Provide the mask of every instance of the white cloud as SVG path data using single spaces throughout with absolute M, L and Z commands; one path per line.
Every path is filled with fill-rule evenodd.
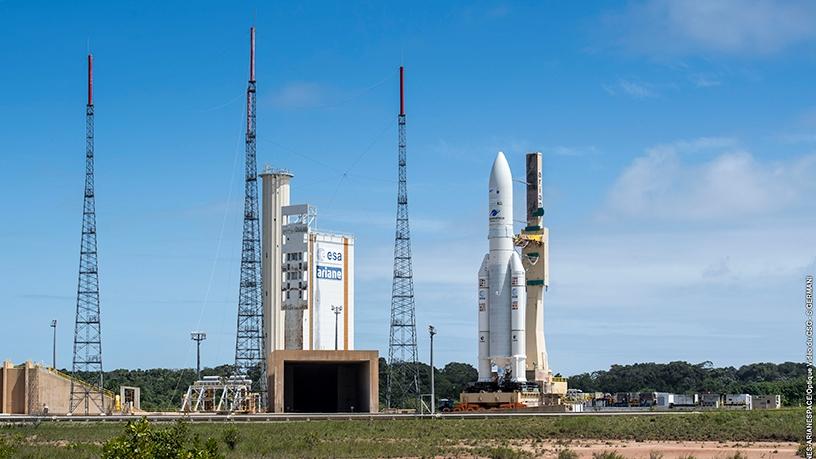
M 275 107 L 286 109 L 297 109 L 318 107 L 325 104 L 326 91 L 321 85 L 309 82 L 297 81 L 288 83 L 270 95 L 267 100 Z
M 655 91 L 645 84 L 632 82 L 632 81 L 623 80 L 619 82 L 619 88 L 627 94 L 633 97 L 640 98 L 654 97 L 657 95 Z
M 729 277 L 733 275 L 733 270 L 731 266 L 731 261 L 730 256 L 725 256 L 707 266 L 702 273 L 702 277 L 706 279 L 721 279 Z
M 680 55 L 708 52 L 731 54 L 768 55 L 816 38 L 816 3 L 807 1 L 734 0 L 681 1 L 651 0 L 633 4 L 624 11 L 607 17 L 609 23 L 621 37 L 620 44 L 630 50 L 662 57 L 667 54 Z
M 584 307 L 609 303 L 622 304 L 635 309 L 646 306 L 669 291 L 709 288 L 719 285 L 730 286 L 737 282 L 759 285 L 792 278 L 805 271 L 808 264 L 814 260 L 815 250 L 807 245 L 813 218 L 800 221 L 783 220 L 765 221 L 760 225 L 740 224 L 713 229 L 684 226 L 648 230 L 629 227 L 617 229 L 601 226 L 593 226 L 580 233 L 551 237 L 552 293 L 557 296 L 560 303 L 575 307 Z M 585 288 L 589 281 L 593 287 L 590 291 Z
M 603 89 L 609 94 L 613 96 L 619 94 L 627 95 L 634 98 L 640 99 L 657 97 L 659 95 L 652 85 L 645 83 L 622 79 L 611 85 L 603 85 Z
M 616 216 L 663 220 L 713 220 L 762 215 L 771 215 L 802 202 L 814 187 L 811 177 L 816 173 L 816 155 L 805 155 L 782 161 L 760 161 L 748 152 L 734 148 L 728 139 L 707 138 L 689 142 L 683 142 L 651 148 L 642 156 L 635 159 L 619 176 L 609 192 L 606 208 L 602 214 L 606 217 Z M 706 161 L 693 161 L 694 157 L 682 153 L 723 148 L 729 148 Z
M 689 76 L 690 81 L 698 88 L 708 88 L 718 86 L 720 86 L 722 83 L 719 78 L 710 75 L 702 74 L 694 74 Z

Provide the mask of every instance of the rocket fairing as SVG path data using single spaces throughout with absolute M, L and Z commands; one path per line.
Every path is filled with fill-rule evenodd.
M 526 293 L 525 271 L 520 258 L 514 247 L 512 174 L 504 154 L 499 152 L 493 164 L 489 181 L 488 206 L 488 230 L 489 252 L 484 258 L 478 274 L 479 284 L 479 309 L 478 318 L 479 330 L 478 381 L 488 382 L 493 380 L 492 365 L 504 370 L 504 377 L 513 382 L 526 382 L 526 340 L 525 325 Z

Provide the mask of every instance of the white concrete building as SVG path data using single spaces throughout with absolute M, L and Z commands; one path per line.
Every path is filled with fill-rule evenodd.
M 289 183 L 292 176 L 291 172 L 266 169 L 261 175 L 263 186 L 262 217 L 264 310 L 267 353 L 277 350 L 354 350 L 354 239 L 351 235 L 320 231 L 314 228 L 316 213 L 315 208 L 307 204 L 289 205 Z

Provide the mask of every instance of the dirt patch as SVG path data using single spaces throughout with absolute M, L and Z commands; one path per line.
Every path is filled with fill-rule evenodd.
M 798 444 L 786 442 L 756 442 L 748 443 L 726 442 L 658 441 L 583 440 L 564 442 L 546 440 L 535 442 L 511 443 L 507 446 L 520 452 L 538 457 L 555 458 L 561 450 L 568 449 L 576 453 L 580 459 L 591 459 L 594 453 L 615 452 L 629 459 L 648 459 L 653 456 L 671 459 L 692 456 L 696 459 L 726 459 L 733 456 L 739 452 L 744 459 L 794 459 Z

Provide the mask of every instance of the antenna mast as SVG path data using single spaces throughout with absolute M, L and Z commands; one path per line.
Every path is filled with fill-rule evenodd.
M 244 376 L 257 372 L 258 376 L 258 389 L 261 395 L 261 404 L 266 407 L 266 359 L 264 355 L 264 322 L 261 289 L 261 253 L 258 200 L 256 156 L 256 92 L 255 69 L 255 27 L 250 28 L 250 71 L 247 94 L 246 158 L 245 163 L 245 198 L 238 312 L 235 360 L 235 373 Z
M 419 370 L 418 366 L 412 262 L 408 208 L 406 157 L 406 118 L 404 104 L 404 67 L 400 66 L 400 111 L 398 117 L 398 171 L 399 181 L 398 190 L 391 309 L 387 387 L 386 400 L 387 407 L 413 406 L 419 409 Z
M 88 87 L 86 111 L 86 168 L 80 257 L 74 339 L 72 375 L 92 381 L 92 384 L 83 384 L 72 378 L 69 413 L 73 414 L 82 406 L 85 415 L 89 414 L 91 403 L 95 406 L 98 413 L 106 413 L 103 394 L 103 379 L 99 287 L 98 272 L 94 177 L 94 116 L 93 93 L 93 57 L 88 53 Z

